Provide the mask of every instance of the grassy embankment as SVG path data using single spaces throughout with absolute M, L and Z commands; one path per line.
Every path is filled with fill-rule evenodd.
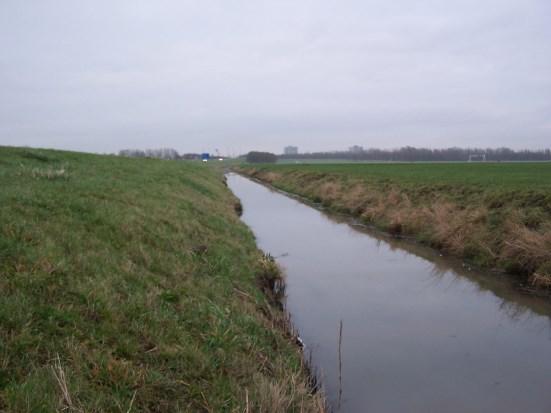
M 497 268 L 528 277 L 532 283 L 551 287 L 551 163 L 499 163 L 477 164 L 457 163 L 434 164 L 412 164 L 271 165 L 267 166 L 245 165 L 240 168 L 242 172 L 289 192 L 298 194 L 335 210 L 355 215 L 365 221 L 396 234 L 412 235 L 423 242 L 483 267 Z
M 260 291 L 278 275 L 277 267 L 257 250 L 251 232 L 241 223 L 234 210 L 235 200 L 216 170 L 201 164 L 152 160 L 141 160 L 63 152 L 0 147 L 0 410 L 12 412 L 92 412 L 261 411 L 320 411 L 321 397 L 310 393 L 300 353 L 289 334 L 283 313 L 273 306 L 272 298 Z

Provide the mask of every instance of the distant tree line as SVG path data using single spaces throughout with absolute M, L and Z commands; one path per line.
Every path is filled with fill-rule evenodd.
M 250 151 L 246 156 L 246 161 L 250 163 L 273 163 L 277 162 L 277 156 L 272 153 L 266 152 Z
M 551 161 L 551 149 L 537 150 L 520 150 L 516 151 L 508 148 L 491 148 L 487 149 L 475 148 L 452 148 L 440 149 L 418 148 L 408 146 L 402 148 L 389 150 L 372 148 L 358 151 L 347 151 L 319 152 L 296 154 L 289 154 L 279 155 L 278 158 L 283 159 L 336 159 L 362 161 L 395 161 L 402 162 L 425 161 L 468 161 L 470 157 L 473 157 L 485 155 L 486 161 Z
M 158 149 L 148 149 L 144 150 L 134 149 L 124 149 L 119 151 L 119 156 L 131 157 L 144 158 L 151 158 L 171 160 L 175 160 L 184 159 L 189 160 L 198 159 L 202 158 L 200 154 L 192 153 L 188 153 L 180 155 L 175 149 L 169 148 L 162 148 Z

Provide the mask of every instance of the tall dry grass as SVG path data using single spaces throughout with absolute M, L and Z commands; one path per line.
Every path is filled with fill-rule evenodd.
M 396 235 L 403 234 L 417 236 L 422 240 L 452 255 L 470 259 L 483 266 L 513 269 L 532 276 L 531 280 L 536 284 L 551 287 L 551 223 L 545 223 L 536 229 L 528 227 L 523 221 L 522 214 L 509 208 L 505 199 L 500 207 L 501 220 L 497 225 L 491 223 L 491 215 L 496 212 L 493 206 L 449 196 L 446 190 L 425 190 L 426 195 L 413 192 L 414 200 L 411 196 L 413 190 L 396 184 L 375 185 L 361 179 L 310 172 L 291 171 L 287 173 L 267 171 L 256 172 L 256 177 L 272 184 L 323 203 L 339 211 L 347 211 Z
M 533 284 L 541 285 L 547 287 L 551 287 L 551 224 L 548 223 L 542 226 L 539 230 L 531 229 L 517 221 L 513 221 L 508 225 L 506 238 L 502 254 L 503 258 L 516 261 L 533 273 L 531 280 Z
M 258 384 L 253 395 L 255 402 L 248 402 L 246 412 L 253 413 L 265 413 L 286 412 L 291 411 L 293 406 L 299 406 L 299 412 L 304 413 L 324 413 L 328 411 L 323 395 L 319 393 L 312 395 L 309 386 L 305 384 L 301 377 L 295 374 L 289 376 L 284 382 L 267 379 L 265 376 L 258 375 L 254 379 Z

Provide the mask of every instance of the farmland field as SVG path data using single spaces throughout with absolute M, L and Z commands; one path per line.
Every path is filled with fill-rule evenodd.
M 530 190 L 544 190 L 551 194 L 551 163 L 544 162 L 538 163 L 474 163 L 341 163 L 319 164 L 284 164 L 256 167 L 262 169 L 287 173 L 293 172 L 302 173 L 330 174 L 360 178 L 372 181 L 378 181 L 397 182 L 411 184 L 432 184 L 443 185 L 450 184 L 464 186 L 480 186 L 489 190 L 493 188 L 502 190 L 513 189 Z

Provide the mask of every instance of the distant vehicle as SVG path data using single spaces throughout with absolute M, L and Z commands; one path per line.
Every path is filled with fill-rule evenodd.
M 209 162 L 207 161 L 211 158 L 210 157 L 209 153 L 202 153 L 201 156 L 201 160 L 204 162 Z

